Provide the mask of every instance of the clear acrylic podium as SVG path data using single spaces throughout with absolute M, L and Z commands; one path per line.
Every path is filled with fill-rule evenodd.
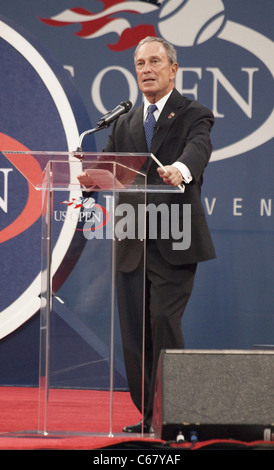
M 128 196 L 138 198 L 138 207 L 145 207 L 148 192 L 167 192 L 180 190 L 163 185 L 148 187 L 146 176 L 153 156 L 149 154 L 118 154 L 71 152 L 28 152 L 2 151 L 3 155 L 15 166 L 35 189 L 42 192 L 41 295 L 40 322 L 39 418 L 38 423 L 38 432 L 43 434 L 72 432 L 78 435 L 87 433 L 112 435 L 120 431 L 115 427 L 115 409 L 114 390 L 124 390 L 127 386 L 122 355 L 116 300 L 115 274 L 116 270 L 116 245 L 123 236 L 127 236 L 116 221 L 115 215 L 121 199 L 125 204 Z M 138 236 L 144 247 L 144 270 L 145 261 L 146 216 L 142 210 L 138 217 Z M 85 423 L 77 421 L 77 392 L 82 394 L 86 417 Z M 88 194 L 84 185 L 79 182 L 79 175 L 88 176 Z M 98 421 L 98 407 L 100 407 L 104 424 Z M 144 282 L 140 289 L 144 298 Z M 59 413 L 60 417 L 57 424 L 56 417 Z M 90 395 L 90 389 L 95 393 Z

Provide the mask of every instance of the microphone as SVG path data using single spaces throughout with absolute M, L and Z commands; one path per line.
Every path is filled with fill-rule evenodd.
M 132 107 L 132 103 L 128 100 L 129 101 L 122 102 L 116 107 L 112 110 L 107 113 L 98 121 L 97 125 L 99 128 L 104 127 L 108 127 L 109 125 L 123 114 L 128 112 Z
M 76 150 L 76 153 L 82 152 L 82 143 L 85 137 L 96 132 L 106 128 L 115 120 L 120 116 L 123 114 L 128 112 L 132 107 L 132 104 L 129 100 L 125 102 L 122 102 L 115 108 L 107 113 L 98 121 L 97 126 L 96 128 L 91 129 L 84 132 L 80 135 L 79 140 L 78 146 Z M 80 157 L 76 156 L 76 157 L 81 159 L 83 158 L 82 154 Z

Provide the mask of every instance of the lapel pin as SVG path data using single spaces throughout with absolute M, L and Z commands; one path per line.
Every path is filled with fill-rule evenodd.
M 170 113 L 170 115 L 168 117 L 168 119 L 170 119 L 174 117 L 175 115 L 175 113 L 174 112 Z

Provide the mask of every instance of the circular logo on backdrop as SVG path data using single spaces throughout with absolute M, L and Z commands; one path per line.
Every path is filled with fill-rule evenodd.
M 248 152 L 271 140 L 274 134 L 274 114 L 269 92 L 274 74 L 274 45 L 270 38 L 245 25 L 230 20 L 222 0 L 210 0 L 204 8 L 205 0 L 144 0 L 131 2 L 126 0 L 104 0 L 96 5 L 96 12 L 77 7 L 61 11 L 57 7 L 52 18 L 39 18 L 49 27 L 69 27 L 77 37 L 93 43 L 97 56 L 100 49 L 101 61 L 96 60 L 92 65 L 92 74 L 97 66 L 91 89 L 95 109 L 101 114 L 106 112 L 101 97 L 102 84 L 113 71 L 123 75 L 129 86 L 130 99 L 134 106 L 138 99 L 138 91 L 135 76 L 123 63 L 126 58 L 125 51 L 135 47 L 141 38 L 147 35 L 161 36 L 173 44 L 182 58 L 182 65 L 178 79 L 178 87 L 185 95 L 188 88 L 193 98 L 196 84 L 199 89 L 198 100 L 206 103 L 213 111 L 217 118 L 214 125 L 215 139 L 211 162 L 228 159 Z M 88 117 L 67 72 L 58 64 L 24 31 L 2 18 L 0 26 L 0 55 L 1 121 L 0 147 L 3 151 L 7 148 L 56 151 L 73 150 L 77 147 L 79 133 L 90 127 Z M 39 195 L 22 175 L 0 153 L 0 226 L 1 256 L 1 279 L 5 280 L 6 296 L 0 300 L 0 336 L 7 334 L 38 310 L 40 287 L 39 271 L 40 255 L 40 210 Z M 71 242 L 65 230 L 61 230 L 54 249 L 58 250 L 60 263 Z M 188 86 L 188 73 L 196 79 Z M 68 195 L 61 200 L 73 201 L 73 195 Z M 105 101 L 109 102 L 111 95 L 107 89 Z M 115 88 L 112 82 L 109 91 Z
M 69 73 L 36 43 L 35 39 L 7 20 L 0 17 L 0 56 L 1 60 L 0 79 L 1 106 L 0 129 L 0 206 L 1 280 L 6 294 L 0 298 L 0 339 L 12 332 L 40 309 L 41 281 L 40 277 L 41 249 L 41 204 L 42 196 L 28 180 L 28 175 L 32 173 L 41 178 L 45 163 L 41 165 L 38 159 L 31 156 L 31 151 L 45 151 L 55 152 L 76 150 L 80 133 L 91 126 L 86 109 L 76 91 Z M 74 233 L 63 225 L 55 238 L 53 249 L 57 254 L 53 272 L 58 270 L 68 250 Z M 5 155 L 4 150 L 30 151 L 30 155 L 26 161 L 22 158 L 16 168 Z

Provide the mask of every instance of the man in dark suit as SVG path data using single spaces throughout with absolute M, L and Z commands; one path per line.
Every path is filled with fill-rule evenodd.
M 174 250 L 173 240 L 171 236 L 167 239 L 151 239 L 147 232 L 146 249 L 146 300 L 144 390 L 142 396 L 142 373 L 143 305 L 142 288 L 143 270 L 142 255 L 144 246 L 139 240 L 125 239 L 118 242 L 117 253 L 117 286 L 120 322 L 128 382 L 132 400 L 140 411 L 144 410 L 144 423 L 125 427 L 124 432 L 140 432 L 143 426 L 144 432 L 149 432 L 152 421 L 154 389 L 159 355 L 162 349 L 182 349 L 184 345 L 181 320 L 192 290 L 197 263 L 214 258 L 215 254 L 201 202 L 201 189 L 203 173 L 211 154 L 210 132 L 214 121 L 213 113 L 203 106 L 182 96 L 173 86 L 178 67 L 175 48 L 159 38 L 145 38 L 137 47 L 134 58 L 139 88 L 144 96 L 144 103 L 136 109 L 120 117 L 114 124 L 104 152 L 114 152 L 153 153 L 166 169 L 160 168 L 152 159 L 147 176 L 147 184 L 165 184 L 175 187 L 183 183 L 186 192 L 154 193 L 148 196 L 148 202 L 157 205 L 164 203 L 170 208 L 173 203 L 179 207 L 179 219 L 183 221 L 183 204 L 190 204 L 191 212 L 191 243 L 187 249 Z M 144 126 L 149 104 L 156 104 L 158 108 L 154 112 L 156 122 L 150 149 L 146 142 Z

